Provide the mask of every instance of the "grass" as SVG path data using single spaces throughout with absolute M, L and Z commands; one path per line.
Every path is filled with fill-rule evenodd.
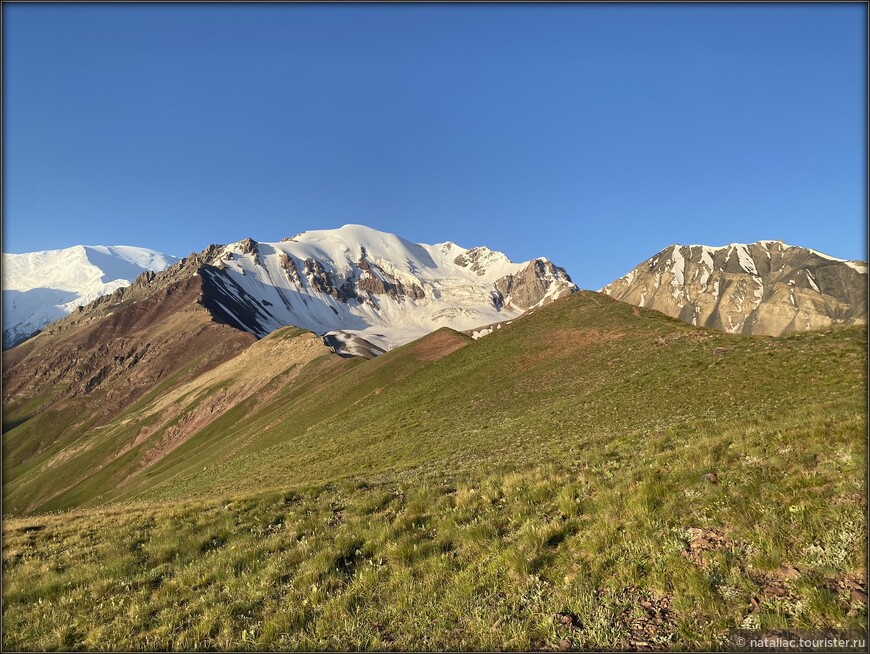
M 367 362 L 315 357 L 292 385 L 271 384 L 269 397 L 256 396 L 217 418 L 168 455 L 110 489 L 64 488 L 49 472 L 37 478 L 62 490 L 37 513 L 4 521 L 4 649 L 265 649 L 512 650 L 664 647 L 690 649 L 723 647 L 729 627 L 866 628 L 866 606 L 849 592 L 849 582 L 865 579 L 866 328 L 847 328 L 775 338 L 734 336 L 701 330 L 591 294 L 579 293 L 440 358 L 422 355 L 428 341 L 409 345 Z M 29 419 L 9 430 L 21 439 Z
M 837 581 L 863 567 L 863 506 L 849 498 L 863 490 L 860 458 L 836 455 L 822 462 L 825 443 L 809 448 L 816 460 L 784 449 L 769 425 L 709 432 L 683 446 L 652 446 L 616 468 L 610 462 L 560 461 L 503 474 L 369 484 L 333 483 L 234 500 L 131 504 L 6 520 L 4 536 L 5 648 L 10 649 L 430 649 L 538 649 L 569 640 L 571 647 L 622 648 L 643 639 L 632 631 L 632 619 L 644 614 L 643 602 L 668 598 L 672 609 L 650 638 L 663 645 L 696 648 L 721 645 L 728 628 L 742 625 L 750 615 L 762 626 L 857 628 L 866 624 L 864 608 L 837 590 Z M 691 529 L 720 528 L 728 538 L 698 562 L 687 557 Z M 769 597 L 751 614 L 752 598 L 764 598 L 767 582 L 785 563 L 800 571 L 782 599 Z M 703 480 L 710 451 L 727 442 L 715 464 L 722 481 L 715 485 Z M 781 457 L 778 469 L 744 463 L 749 451 Z M 559 619 L 574 615 L 579 628 L 566 628 Z M 842 425 L 833 438 L 846 440 L 850 426 Z M 825 492 L 806 494 L 807 478 Z M 771 483 L 786 470 L 786 484 Z

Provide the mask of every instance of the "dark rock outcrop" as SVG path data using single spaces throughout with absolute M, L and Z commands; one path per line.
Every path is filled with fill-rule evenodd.
M 408 297 L 412 299 L 421 299 L 425 297 L 423 289 L 417 284 L 406 286 L 399 280 L 376 264 L 368 260 L 365 247 L 361 247 L 361 255 L 357 264 L 362 273 L 358 282 L 358 290 L 379 295 L 388 295 L 398 299 Z
M 494 298 L 494 303 L 502 302 L 506 305 L 525 310 L 538 305 L 544 300 L 548 293 L 554 299 L 572 293 L 573 285 L 565 270 L 544 259 L 534 259 L 526 267 L 516 274 L 503 277 L 496 282 L 496 288 L 501 296 L 501 300 Z M 555 281 L 560 283 L 555 294 L 551 290 L 551 284 Z
M 283 253 L 279 253 L 278 257 L 281 267 L 287 272 L 288 278 L 296 284 L 301 284 L 300 276 L 294 260 Z
M 253 238 L 248 237 L 239 242 L 239 248 L 242 253 L 255 255 L 259 254 L 258 243 L 252 239 Z
M 311 287 L 317 291 L 331 296 L 345 303 L 350 299 L 356 298 L 356 293 L 353 287 L 352 280 L 350 283 L 346 280 L 339 285 L 330 272 L 326 270 L 320 262 L 314 259 L 308 258 L 303 262 L 304 268 L 304 273 Z
M 491 258 L 495 253 L 485 247 L 476 247 L 470 249 L 454 258 L 454 264 L 468 268 L 480 276 L 483 276 L 486 272 L 486 266 L 487 260 Z

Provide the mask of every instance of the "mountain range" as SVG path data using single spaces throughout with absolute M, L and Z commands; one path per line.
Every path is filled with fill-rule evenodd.
M 39 442 L 46 446 L 78 424 L 85 453 L 107 433 L 116 434 L 97 470 L 123 455 L 134 456 L 145 469 L 226 413 L 235 411 L 274 386 L 289 384 L 328 352 L 347 358 L 370 359 L 427 336 L 435 357 L 501 329 L 579 291 L 564 270 L 543 258 L 517 263 L 486 247 L 464 248 L 450 242 L 424 246 L 356 224 L 334 230 L 305 232 L 273 244 L 246 239 L 230 245 L 214 245 L 179 260 L 148 250 L 126 247 L 85 247 L 10 257 L 6 276 L 23 294 L 66 288 L 80 300 L 103 293 L 3 354 L 3 405 L 17 415 L 6 427 L 21 421 L 33 427 L 48 419 L 54 427 L 41 429 Z M 671 245 L 601 291 L 622 302 L 670 315 L 692 324 L 733 333 L 774 335 L 786 332 L 866 323 L 867 266 L 774 241 L 721 247 Z M 7 483 L 6 504 L 22 511 L 53 505 L 85 478 L 104 486 L 106 477 L 78 461 L 66 445 L 42 463 L 54 476 L 61 459 L 72 467 L 61 478 L 65 491 L 42 495 L 57 484 L 45 484 L 42 474 Z M 23 334 L 36 317 L 73 309 L 74 301 L 52 305 L 9 327 L 9 334 Z M 145 401 L 132 433 L 129 420 L 117 421 Z M 28 439 L 20 464 L 30 460 L 34 443 Z M 7 461 L 19 460 L 7 438 Z M 190 405 L 190 396 L 211 398 Z M 11 319 L 22 317 L 18 301 Z
M 3 646 L 10 651 L 91 649 L 166 650 L 437 650 L 704 649 L 740 627 L 866 628 L 865 471 L 867 333 L 859 297 L 867 266 L 772 242 L 722 248 L 673 246 L 599 292 L 578 290 L 565 272 L 544 258 L 516 264 L 486 248 L 418 244 L 351 224 L 338 230 L 306 232 L 280 242 L 215 245 L 137 276 L 3 352 Z M 746 334 L 746 326 L 779 314 L 781 336 Z
M 577 288 L 565 271 L 542 258 L 518 264 L 484 246 L 467 249 L 450 242 L 433 245 L 411 243 L 397 236 L 358 225 L 346 225 L 340 229 L 304 232 L 276 243 L 257 242 L 249 238 L 227 246 L 212 246 L 193 256 L 203 289 L 202 303 L 216 320 L 261 337 L 284 325 L 296 325 L 321 335 L 341 355 L 371 357 L 446 325 L 478 337 Z M 672 244 L 600 290 L 616 299 L 658 311 L 693 324 L 736 333 L 773 335 L 840 324 L 860 324 L 866 320 L 867 262 L 838 259 L 813 250 L 773 240 L 719 247 Z M 146 272 L 139 284 L 157 288 L 162 282 L 153 275 L 178 262 L 178 258 L 147 249 L 127 246 L 77 246 L 63 250 L 3 255 L 3 348 L 7 349 L 82 306 L 127 286 Z
M 347 225 L 337 230 L 309 231 L 276 243 L 262 243 L 247 239 L 218 250 L 200 270 L 205 296 L 204 303 L 218 319 L 261 337 L 282 326 L 292 325 L 325 335 L 338 352 L 370 356 L 398 346 L 445 326 L 462 331 L 518 317 L 525 312 L 577 290 L 564 270 L 541 258 L 522 263 L 513 263 L 503 254 L 484 247 L 465 249 L 451 242 L 432 245 L 415 244 L 390 234 L 357 225 Z
M 216 320 L 261 337 L 282 326 L 295 325 L 325 336 L 339 353 L 373 356 L 444 326 L 463 331 L 511 319 L 577 289 L 564 270 L 542 258 L 514 264 L 504 254 L 482 247 L 467 249 L 450 242 L 424 246 L 356 224 L 334 230 L 305 232 L 277 243 L 258 242 L 249 238 L 227 246 L 212 246 L 192 256 L 166 276 L 155 275 L 178 260 L 149 250 L 125 247 L 85 247 L 4 257 L 4 294 L 9 307 L 4 313 L 4 344 L 12 345 L 87 302 L 126 287 L 144 272 L 134 292 L 112 296 L 123 302 L 154 290 L 186 273 L 198 275 L 202 291 L 201 303 Z M 62 295 L 66 302 L 55 302 Z
M 108 450 L 110 459 L 85 465 L 64 446 L 61 458 L 74 467 L 64 474 L 53 468 L 61 462 L 51 457 L 50 474 L 68 490 L 83 479 L 107 481 L 101 468 L 121 455 L 145 457 L 139 465 L 159 460 L 225 412 L 233 410 L 279 380 L 286 385 L 318 357 L 369 359 L 442 328 L 485 333 L 489 324 L 510 322 L 577 290 L 565 272 L 545 259 L 513 264 L 504 255 L 484 247 L 465 249 L 453 243 L 419 245 L 363 226 L 348 225 L 336 230 L 306 232 L 274 244 L 245 240 L 226 246 L 214 245 L 179 260 L 161 272 L 143 271 L 128 285 L 119 287 L 43 328 L 38 334 L 3 352 L 3 404 L 14 417 L 16 407 L 26 407 L 25 414 L 6 423 L 8 427 L 20 419 L 34 428 L 46 419 L 55 426 L 40 431 L 39 442 L 45 445 L 67 437 L 67 427 L 80 426 L 88 453 L 112 424 L 138 404 L 159 395 L 158 404 L 148 404 L 148 426 L 128 439 L 119 435 Z M 208 393 L 212 384 L 227 386 L 213 399 L 186 410 L 188 394 Z M 25 443 L 28 462 L 35 442 L 7 437 L 6 464 L 18 460 L 13 442 Z M 308 335 L 291 340 L 265 338 L 287 326 Z M 39 497 L 53 487 L 40 475 L 26 478 L 37 483 Z M 14 484 L 6 487 L 6 506 L 17 506 Z M 30 499 L 19 508 L 33 510 L 51 496 Z M 9 470 L 6 479 L 16 478 L 16 471 Z M 179 397 L 171 389 L 185 389 Z

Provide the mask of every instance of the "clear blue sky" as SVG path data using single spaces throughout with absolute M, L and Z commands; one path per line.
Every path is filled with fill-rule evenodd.
M 832 5 L 343 5 L 68 5 L 12 3 L 3 5 L 4 176 L 4 252 L 19 252 L 87 244 L 131 244 L 179 255 L 250 236 L 267 242 L 305 230 L 361 223 L 421 242 L 455 241 L 467 247 L 484 243 L 517 261 L 543 255 L 566 268 L 581 288 L 598 288 L 671 243 L 723 244 L 776 238 L 845 258 L 866 258 L 866 9 L 864 3 Z

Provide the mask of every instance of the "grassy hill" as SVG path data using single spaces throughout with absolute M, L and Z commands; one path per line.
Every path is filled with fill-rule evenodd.
M 86 426 L 56 441 L 52 451 L 26 448 L 57 413 L 22 419 L 4 434 L 4 483 L 4 512 L 40 512 L 4 521 L 4 648 L 244 649 L 523 649 L 719 647 L 732 627 L 866 627 L 865 551 L 866 328 L 847 328 L 778 337 L 746 337 L 706 331 L 584 291 L 552 304 L 476 342 L 446 329 L 369 361 L 340 359 L 303 345 L 313 338 L 300 330 L 282 329 L 201 378 L 146 395 L 120 417 L 96 429 Z M 64 449 L 73 475 L 60 475 L 53 462 Z M 203 406 L 221 407 L 204 419 Z

